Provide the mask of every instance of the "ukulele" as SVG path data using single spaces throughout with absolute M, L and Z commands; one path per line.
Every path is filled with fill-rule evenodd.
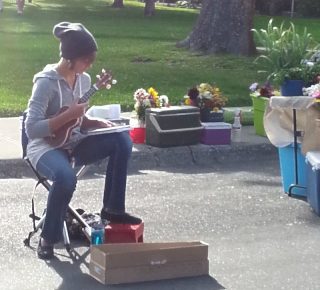
M 52 146 L 57 148 L 62 146 L 66 143 L 70 136 L 73 129 L 79 125 L 80 125 L 82 118 L 76 118 L 71 120 L 58 129 L 54 134 L 44 139 Z M 78 102 L 79 104 L 87 102 L 91 96 L 95 94 L 100 88 L 105 87 L 106 89 L 110 89 L 112 84 L 116 84 L 116 80 L 113 80 L 110 72 L 106 72 L 103 68 L 101 75 L 97 75 L 97 79 L 96 83 L 92 85 L 90 89 L 80 98 Z M 64 106 L 53 116 L 56 116 L 67 110 L 69 106 Z

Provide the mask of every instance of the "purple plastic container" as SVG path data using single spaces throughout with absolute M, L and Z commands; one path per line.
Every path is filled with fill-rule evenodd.
M 204 128 L 201 135 L 201 140 L 199 141 L 203 144 L 210 145 L 230 145 L 231 141 L 231 124 L 222 122 L 203 122 L 202 124 Z

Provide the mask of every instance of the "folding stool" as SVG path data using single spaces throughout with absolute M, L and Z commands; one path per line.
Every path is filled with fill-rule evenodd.
M 28 142 L 28 138 L 26 134 L 25 128 L 25 124 L 26 112 L 24 112 L 21 118 L 21 139 L 23 154 L 23 158 L 26 162 L 33 172 L 37 180 L 37 185 L 36 183 L 35 189 L 40 183 L 48 192 L 51 187 L 51 182 L 46 178 L 42 176 L 34 167 L 26 156 L 26 150 Z M 28 215 L 33 219 L 33 231 L 29 232 L 28 237 L 24 241 L 25 246 L 30 246 L 30 240 L 33 235 L 41 228 L 44 222 L 45 218 L 45 211 L 41 218 L 37 218 L 35 214 L 34 205 L 34 200 L 32 197 L 32 214 Z M 83 228 L 83 231 L 86 237 L 90 240 L 90 236 L 91 228 L 87 223 L 75 209 L 69 204 L 67 210 L 71 217 L 75 218 Z M 65 247 L 68 252 L 71 250 L 69 236 L 67 228 L 66 221 L 64 221 L 63 230 L 63 238 Z M 88 167 L 87 165 L 83 165 L 76 173 L 77 178 L 80 178 L 85 172 Z M 74 161 L 72 165 L 74 169 Z M 36 219 L 38 221 L 36 224 Z

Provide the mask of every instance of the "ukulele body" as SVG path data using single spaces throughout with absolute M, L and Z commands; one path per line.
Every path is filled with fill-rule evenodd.
M 81 124 L 81 118 L 75 118 L 65 124 L 61 127 L 51 136 L 45 138 L 48 144 L 55 148 L 62 147 L 68 140 L 71 134 L 73 129 L 77 126 Z M 106 72 L 103 68 L 102 72 L 102 76 L 98 75 L 98 79 L 96 83 L 79 99 L 78 103 L 83 103 L 88 101 L 90 97 L 98 91 L 102 87 L 110 88 L 112 86 L 108 83 L 112 81 L 112 77 L 111 72 Z M 68 106 L 63 106 L 55 116 L 59 115 L 68 109 Z M 115 80 L 114 84 L 117 82 Z
M 45 138 L 48 144 L 49 144 L 53 147 L 57 148 L 62 146 L 66 143 L 70 136 L 73 129 L 80 124 L 81 120 L 79 117 L 68 122 L 61 127 L 51 136 Z M 55 116 L 56 116 L 62 113 L 68 109 L 68 107 L 64 105 L 59 111 Z

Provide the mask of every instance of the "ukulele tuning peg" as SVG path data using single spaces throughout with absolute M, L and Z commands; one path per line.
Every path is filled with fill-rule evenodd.
M 96 75 L 97 80 L 98 79 L 101 79 L 101 76 L 100 75 Z
M 105 74 L 106 72 L 106 70 L 104 69 L 102 69 L 102 73 Z
M 106 87 L 107 90 L 111 89 L 111 85 L 109 84 L 107 84 Z
M 113 85 L 117 84 L 117 80 L 113 79 L 112 82 Z

